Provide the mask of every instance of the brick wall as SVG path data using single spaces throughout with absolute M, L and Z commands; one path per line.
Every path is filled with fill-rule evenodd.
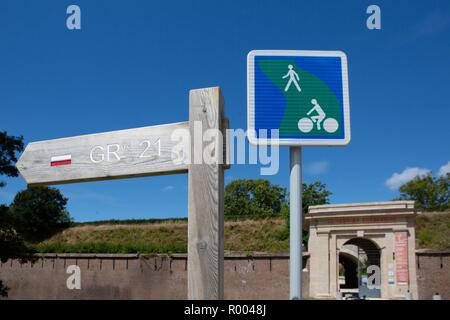
M 43 255 L 34 263 L 21 264 L 14 259 L 0 265 L 0 277 L 10 289 L 8 298 L 15 299 L 185 299 L 187 295 L 187 260 L 186 255 L 141 257 L 137 255 L 119 255 L 65 254 L 63 255 Z M 225 299 L 289 299 L 289 255 L 262 255 L 251 257 L 233 255 L 225 257 Z M 419 295 L 420 299 L 431 299 L 434 292 L 439 292 L 443 299 L 450 299 L 450 252 L 430 252 L 418 251 L 416 258 Z M 78 265 L 81 270 L 81 290 L 68 290 L 65 282 L 69 276 L 66 272 L 68 265 Z M 303 271 L 303 296 L 308 297 L 309 281 L 309 272 Z M 308 270 L 308 256 L 304 256 L 304 264 Z
M 187 259 L 185 255 L 181 255 L 170 257 L 165 256 L 139 257 L 135 255 L 95 255 L 66 254 L 62 255 L 45 255 L 33 263 L 20 264 L 16 259 L 0 265 L 0 277 L 10 289 L 8 298 L 15 299 L 185 299 L 187 295 Z M 224 262 L 225 278 L 225 299 L 288 299 L 289 291 L 289 255 L 262 255 L 251 258 L 244 256 L 234 255 L 226 257 Z M 69 290 L 65 284 L 70 275 L 66 273 L 68 265 L 79 265 L 81 272 L 81 290 Z M 304 272 L 304 295 L 308 295 L 308 273 Z
M 419 299 L 431 299 L 434 293 L 439 293 L 443 299 L 450 300 L 450 252 L 417 251 L 416 255 L 417 271 L 417 280 L 419 295 Z

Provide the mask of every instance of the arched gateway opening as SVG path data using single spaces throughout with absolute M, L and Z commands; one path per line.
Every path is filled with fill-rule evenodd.
M 358 290 L 358 258 L 351 255 L 347 253 L 341 252 L 339 255 L 339 282 L 341 293 L 343 290 L 347 290 L 350 292 L 354 290 Z
M 309 226 L 309 238 L 308 249 L 310 257 L 310 296 L 317 298 L 335 297 L 339 294 L 353 294 L 368 298 L 402 299 L 410 292 L 413 298 L 417 298 L 417 288 L 415 254 L 415 220 L 416 212 L 413 201 L 391 201 L 385 202 L 311 206 L 305 218 Z
M 353 238 L 344 243 L 339 253 L 339 290 L 343 295 L 348 294 L 356 294 L 359 296 L 374 298 L 380 298 L 380 287 L 375 278 L 374 270 L 381 270 L 380 259 L 380 250 L 374 241 L 364 238 Z

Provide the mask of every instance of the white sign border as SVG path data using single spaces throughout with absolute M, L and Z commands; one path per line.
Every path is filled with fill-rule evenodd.
M 347 55 L 342 51 L 328 51 L 306 50 L 251 50 L 247 56 L 247 118 L 248 138 L 251 144 L 256 145 L 268 145 L 291 146 L 341 146 L 346 145 L 351 141 L 350 118 L 349 93 Z M 344 115 L 344 139 L 294 139 L 290 138 L 284 139 L 264 139 L 256 137 L 255 124 L 255 114 L 254 61 L 255 56 L 309 56 L 332 57 L 341 57 L 342 77 L 343 99 L 344 104 L 343 109 Z

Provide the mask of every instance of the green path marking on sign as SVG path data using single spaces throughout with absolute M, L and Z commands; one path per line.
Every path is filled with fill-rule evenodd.
M 313 136 L 332 136 L 339 135 L 344 126 L 340 123 L 342 118 L 339 101 L 334 94 L 322 80 L 316 76 L 298 66 L 294 60 L 289 59 L 269 60 L 259 59 L 257 63 L 263 72 L 281 92 L 286 98 L 286 105 L 280 128 L 280 137 L 296 135 Z M 326 118 L 333 118 L 337 120 L 339 127 L 337 131 L 330 133 L 323 129 L 323 126 L 320 131 L 315 124 L 311 131 L 307 133 L 301 132 L 298 124 L 299 120 L 307 116 L 308 111 L 315 106 L 311 102 L 312 99 L 316 99 L 326 114 Z M 298 82 L 302 91 L 300 93 L 292 83 L 287 92 L 285 91 L 286 85 L 289 79 L 283 79 L 283 77 L 289 70 L 287 66 L 291 64 L 301 79 Z

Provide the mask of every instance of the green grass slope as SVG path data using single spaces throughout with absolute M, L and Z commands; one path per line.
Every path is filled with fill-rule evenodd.
M 437 212 L 435 213 L 424 213 L 418 216 L 416 222 L 416 230 L 417 246 L 418 248 L 439 250 L 450 250 L 450 213 L 445 213 Z
M 62 232 L 45 241 L 33 246 L 39 253 L 187 253 L 187 220 L 169 220 L 148 223 L 142 222 L 138 224 L 134 223 L 105 222 L 104 224 L 91 223 L 78 225 Z M 281 252 L 288 251 L 288 240 L 284 231 L 284 220 L 280 218 L 266 218 L 268 219 L 225 221 L 225 251 L 251 252 Z
M 133 221 L 109 221 L 79 224 L 62 232 L 43 242 L 33 245 L 38 252 L 47 253 L 187 253 L 187 219 L 169 219 L 155 221 L 151 220 Z M 285 222 L 282 218 L 269 217 L 257 219 L 238 219 L 225 221 L 225 251 L 230 252 L 262 252 L 273 253 L 289 251 L 289 241 L 285 226 Z M 450 250 L 450 213 L 423 213 L 417 217 L 416 232 L 417 248 L 423 249 L 444 250 Z

